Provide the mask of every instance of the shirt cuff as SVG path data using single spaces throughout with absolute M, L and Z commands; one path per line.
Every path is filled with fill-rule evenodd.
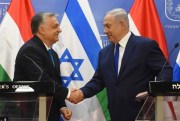
M 71 92 L 68 88 L 68 94 L 66 98 L 68 99 L 70 96 Z
M 62 107 L 61 109 L 60 107 L 60 113 L 64 108 L 68 108 L 66 107 Z

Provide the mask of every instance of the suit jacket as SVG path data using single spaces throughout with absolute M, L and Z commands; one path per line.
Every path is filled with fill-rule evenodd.
M 55 92 L 54 97 L 52 103 L 51 110 L 49 116 L 49 121 L 59 121 L 60 114 L 59 113 L 59 109 L 66 106 L 64 101 L 67 96 L 68 92 L 68 89 L 62 86 L 61 85 L 60 72 L 59 63 L 59 59 L 57 54 L 53 49 L 53 55 L 55 67 L 54 66 L 51 59 L 49 54 L 45 46 L 41 40 L 36 36 L 35 36 L 32 38 L 26 43 L 21 47 L 17 55 L 15 64 L 14 81 L 46 81 L 55 82 Z
M 162 52 L 158 46 L 156 42 L 149 39 L 137 36 L 131 34 L 126 46 L 121 65 L 120 71 L 118 77 L 116 76 L 114 60 L 114 48 L 115 44 L 111 44 L 106 47 L 99 52 L 98 67 L 93 77 L 85 86 L 80 89 L 84 92 L 84 97 L 87 98 L 91 97 L 101 91 L 105 87 L 107 88 L 108 106 L 110 113 L 111 121 L 134 121 L 143 103 L 144 102 L 139 102 L 135 101 L 136 95 L 141 92 L 148 91 L 148 82 L 155 80 L 155 76 L 158 76 L 160 72 L 165 61 L 165 58 Z M 172 80 L 172 67 L 167 63 L 162 73 L 164 79 L 168 80 Z

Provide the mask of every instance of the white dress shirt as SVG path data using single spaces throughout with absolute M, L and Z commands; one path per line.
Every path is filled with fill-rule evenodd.
M 130 30 L 118 43 L 120 44 L 119 55 L 118 68 L 118 72 L 120 72 L 121 64 L 124 53 L 127 43 L 131 35 L 131 34 Z M 115 51 L 114 50 L 114 52 L 115 52 Z

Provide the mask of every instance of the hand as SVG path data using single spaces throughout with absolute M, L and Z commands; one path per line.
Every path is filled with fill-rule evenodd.
M 84 98 L 83 92 L 80 90 L 74 89 L 70 91 L 72 92 L 71 93 L 69 98 L 68 99 L 70 102 L 76 104 L 83 100 Z
M 148 92 L 146 91 L 144 92 L 138 93 L 136 96 L 136 98 L 140 97 L 144 97 L 148 96 Z
M 137 94 L 135 100 L 140 102 L 145 100 L 149 95 L 147 91 L 143 92 Z
M 70 120 L 70 119 L 72 115 L 72 111 L 69 109 L 65 107 L 64 107 L 60 109 L 60 112 L 63 116 L 65 120 Z

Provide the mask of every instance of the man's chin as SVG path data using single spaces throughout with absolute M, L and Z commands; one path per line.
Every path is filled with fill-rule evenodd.
M 59 39 L 57 39 L 53 42 L 55 43 L 59 41 Z
M 109 41 L 109 42 L 113 43 L 113 40 L 109 38 L 108 37 Z
M 111 35 L 110 37 L 109 35 L 108 40 L 112 42 L 113 41 Z

